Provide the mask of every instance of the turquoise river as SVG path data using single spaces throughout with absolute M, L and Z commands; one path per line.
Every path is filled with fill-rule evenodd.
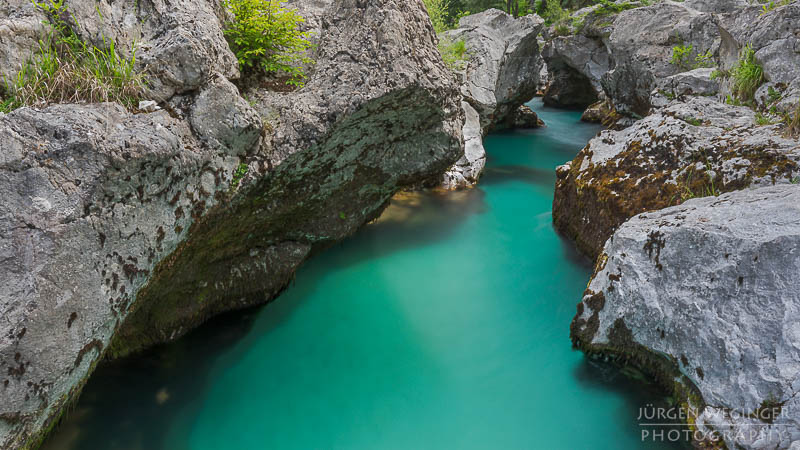
M 551 215 L 555 167 L 571 159 L 600 128 L 579 122 L 579 112 L 548 109 L 533 101 L 547 128 L 492 134 L 486 140 L 489 164 L 478 188 L 465 191 L 399 195 L 381 218 L 349 239 L 314 258 L 298 272 L 295 284 L 270 305 L 219 317 L 175 343 L 156 348 L 143 355 L 104 365 L 93 375 L 76 407 L 46 444 L 45 449 L 161 450 L 296 449 L 599 449 L 677 448 L 640 437 L 639 408 L 666 401 L 656 388 L 637 380 L 635 373 L 591 361 L 570 346 L 569 325 L 592 268 L 552 228 Z

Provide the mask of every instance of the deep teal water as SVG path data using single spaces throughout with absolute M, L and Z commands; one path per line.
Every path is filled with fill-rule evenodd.
M 295 285 L 271 305 L 218 318 L 176 343 L 153 350 L 145 355 L 101 367 L 89 382 L 75 410 L 47 445 L 53 449 L 424 449 L 611 449 L 664 448 L 641 442 L 637 420 L 639 406 L 663 401 L 657 390 L 623 375 L 616 369 L 592 362 L 570 347 L 568 328 L 591 268 L 553 229 L 550 214 L 556 166 L 570 159 L 599 129 L 579 122 L 580 112 L 548 110 L 534 103 L 549 127 L 538 130 L 493 134 L 485 140 L 490 160 L 479 188 L 457 193 L 433 193 L 399 198 L 378 223 L 366 227 L 354 237 L 314 258 L 299 271 Z

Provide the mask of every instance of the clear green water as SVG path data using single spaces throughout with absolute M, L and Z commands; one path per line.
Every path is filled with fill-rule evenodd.
M 314 258 L 298 273 L 296 284 L 269 306 L 216 319 L 180 341 L 136 358 L 101 367 L 90 381 L 75 411 L 47 445 L 54 449 L 365 449 L 472 448 L 611 449 L 662 448 L 641 442 L 637 419 L 639 406 L 662 401 L 657 391 L 621 375 L 617 370 L 589 361 L 571 347 L 567 330 L 591 268 L 553 231 L 550 214 L 556 166 L 573 157 L 598 128 L 578 122 L 580 113 L 549 110 L 536 105 L 548 125 L 546 129 L 490 135 L 485 144 L 491 158 L 479 188 L 459 193 L 436 193 L 400 198 L 381 220 L 340 245 Z

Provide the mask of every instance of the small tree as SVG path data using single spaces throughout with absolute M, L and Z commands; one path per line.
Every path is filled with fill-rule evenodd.
M 290 75 L 287 84 L 302 86 L 305 76 L 302 65 L 313 62 L 305 53 L 312 45 L 308 38 L 309 32 L 299 31 L 299 25 L 304 22 L 304 18 L 294 10 L 283 7 L 279 0 L 224 0 L 225 5 L 234 18 L 225 25 L 224 34 L 237 58 L 242 71 L 262 70 L 266 73 L 275 73 L 282 72 Z

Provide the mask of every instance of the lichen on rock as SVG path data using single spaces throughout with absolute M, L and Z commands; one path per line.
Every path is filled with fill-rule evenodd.
M 621 131 L 604 131 L 590 142 L 571 162 L 558 168 L 553 211 L 554 223 L 559 230 L 576 241 L 580 250 L 593 258 L 598 256 L 603 245 L 617 227 L 636 214 L 679 204 L 690 198 L 708 196 L 755 186 L 791 183 L 800 172 L 800 142 L 783 137 L 779 126 L 756 127 L 753 112 L 746 108 L 726 105 L 705 97 L 694 97 L 685 102 L 675 101 L 658 112 Z
M 749 448 L 788 448 L 800 431 L 795 413 L 800 357 L 795 316 L 800 305 L 797 251 L 800 247 L 800 186 L 789 184 L 765 187 L 687 201 L 682 205 L 639 215 L 624 223 L 606 243 L 601 260 L 574 317 L 571 334 L 575 343 L 590 354 L 615 355 L 657 374 L 669 375 L 659 381 L 680 396 L 679 400 L 699 412 L 692 426 L 710 434 L 712 430 L 722 431 L 728 445 Z M 772 404 L 781 406 L 786 414 L 757 414 L 760 409 Z M 672 379 L 679 380 L 679 385 L 671 386 Z

